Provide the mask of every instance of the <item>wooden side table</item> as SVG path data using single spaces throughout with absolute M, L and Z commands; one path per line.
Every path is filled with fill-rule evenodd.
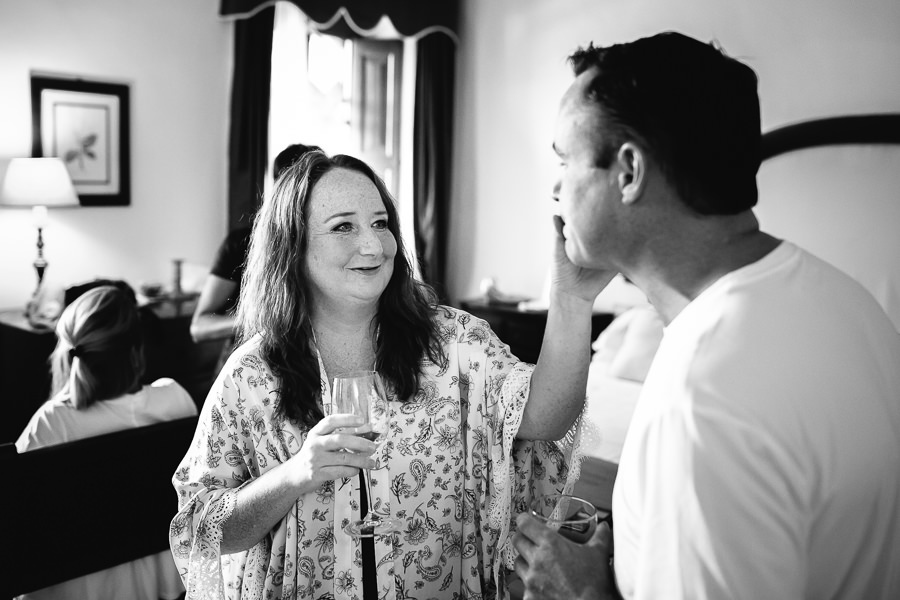
M 461 300 L 460 308 L 487 321 L 502 341 L 510 346 L 511 351 L 522 361 L 536 363 L 542 343 L 547 317 L 547 310 L 520 310 L 516 305 L 498 304 L 491 303 L 481 298 Z M 613 313 L 599 312 L 593 314 L 591 324 L 591 340 L 595 339 L 600 332 L 607 327 L 614 317 Z

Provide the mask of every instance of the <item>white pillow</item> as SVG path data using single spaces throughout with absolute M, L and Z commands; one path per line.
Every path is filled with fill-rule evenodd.
M 610 363 L 614 358 L 623 344 L 628 325 L 632 317 L 628 311 L 618 316 L 605 328 L 600 333 L 596 339 L 592 344 L 593 355 L 592 362 L 599 362 Z
M 609 363 L 608 375 L 643 383 L 663 335 L 663 323 L 656 310 L 651 306 L 641 306 L 629 309 L 613 321 L 598 337 L 592 346 L 595 351 L 594 359 Z

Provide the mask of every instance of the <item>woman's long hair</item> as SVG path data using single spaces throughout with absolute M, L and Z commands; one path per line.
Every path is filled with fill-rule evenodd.
M 361 160 L 345 155 L 326 156 L 321 150 L 306 154 L 283 173 L 255 217 L 237 312 L 240 342 L 246 341 L 258 334 L 261 338 L 260 353 L 280 383 L 276 412 L 309 428 L 323 417 L 320 407 L 320 377 L 318 363 L 312 343 L 308 283 L 305 276 L 305 259 L 308 247 L 309 202 L 313 188 L 326 172 L 336 169 L 345 169 L 361 173 L 375 184 L 388 214 L 388 228 L 398 242 L 392 277 L 380 299 L 377 315 L 376 368 L 389 383 L 399 399 L 410 399 L 417 391 L 423 360 L 445 364 L 438 329 L 433 317 L 437 302 L 436 294 L 429 286 L 415 279 L 400 234 L 398 213 L 394 201 L 381 179 Z
M 70 304 L 62 313 L 56 327 L 57 344 L 51 356 L 52 384 L 51 397 L 59 393 L 65 394 L 77 409 L 83 409 L 98 401 L 116 398 L 126 393 L 137 391 L 145 371 L 145 362 L 140 318 L 133 295 L 116 286 L 100 286 L 87 291 Z

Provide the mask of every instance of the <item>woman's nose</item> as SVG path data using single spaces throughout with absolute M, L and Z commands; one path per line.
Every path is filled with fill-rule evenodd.
M 377 255 L 383 253 L 383 245 L 380 238 L 376 232 L 370 229 L 365 229 L 361 235 L 360 242 L 360 253 L 368 255 Z
M 552 189 L 552 197 L 553 201 L 558 202 L 559 200 L 559 193 L 561 188 L 561 184 L 560 180 L 557 180 Z

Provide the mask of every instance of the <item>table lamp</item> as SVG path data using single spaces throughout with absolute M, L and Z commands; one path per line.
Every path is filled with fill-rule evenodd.
M 32 207 L 33 224 L 37 229 L 37 257 L 33 264 L 37 274 L 38 283 L 35 293 L 35 299 L 39 292 L 48 263 L 43 256 L 43 241 L 42 232 L 48 221 L 47 207 L 79 206 L 78 198 L 65 165 L 60 158 L 14 158 L 9 161 L 5 175 L 0 182 L 0 206 L 17 207 Z M 29 312 L 33 308 L 29 302 Z

